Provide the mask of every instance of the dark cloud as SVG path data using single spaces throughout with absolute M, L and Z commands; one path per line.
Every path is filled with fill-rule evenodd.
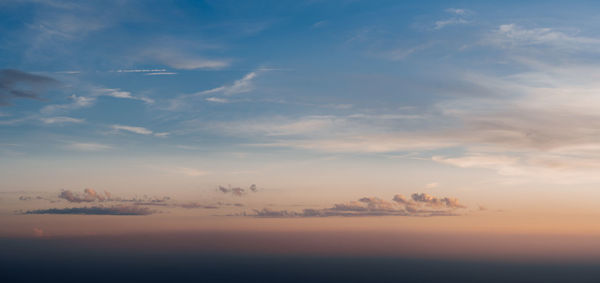
M 102 206 L 93 206 L 91 207 L 58 208 L 44 209 L 34 210 L 30 210 L 23 213 L 26 214 L 60 214 L 83 215 L 149 215 L 157 212 L 146 207 L 134 206 L 112 206 L 108 207 Z
M 241 196 L 245 193 L 245 189 L 237 187 L 232 188 L 230 187 L 228 188 L 223 186 L 219 186 L 218 189 L 218 190 L 222 192 L 222 193 L 229 194 L 229 193 L 235 196 Z
M 346 217 L 369 216 L 419 216 L 423 217 L 434 216 L 447 216 L 460 215 L 455 212 L 456 209 L 467 208 L 459 203 L 457 199 L 448 197 L 438 198 L 422 193 L 414 193 L 411 200 L 399 194 L 393 197 L 393 201 L 388 201 L 375 197 L 364 197 L 357 200 L 345 203 L 334 204 L 332 207 L 323 209 L 305 209 L 301 212 L 290 211 L 286 210 L 274 210 L 269 208 L 265 208 L 261 210 L 254 210 L 254 214 L 248 216 L 261 217 L 286 218 L 289 217 L 330 217 L 335 216 Z
M 136 205 L 146 205 L 163 206 L 167 206 L 169 200 L 170 202 L 171 198 L 166 196 L 162 197 L 163 198 L 157 197 L 149 197 L 145 195 L 141 197 L 136 197 L 127 199 L 119 198 L 113 198 L 109 200 L 111 201 L 124 202 L 130 202 Z
M 254 184 L 252 184 L 249 188 L 249 190 L 253 192 L 257 192 L 257 190 L 258 190 L 256 185 Z
M 242 207 L 245 205 L 241 203 L 230 203 L 218 202 L 217 204 L 220 206 L 229 206 Z
M 253 192 L 257 192 L 258 190 L 257 185 L 253 184 L 249 186 L 248 190 L 238 187 L 230 187 L 218 186 L 217 190 L 225 194 L 231 194 L 235 196 L 243 196 L 248 191 Z
M 49 77 L 32 74 L 12 69 L 2 69 L 0 72 L 0 106 L 10 105 L 10 101 L 14 98 L 25 98 L 41 100 L 39 95 L 49 87 L 58 83 L 57 81 Z
M 215 205 L 207 205 L 194 202 L 189 203 L 180 204 L 177 206 L 184 208 L 191 209 L 195 208 L 212 209 L 219 209 L 219 206 Z

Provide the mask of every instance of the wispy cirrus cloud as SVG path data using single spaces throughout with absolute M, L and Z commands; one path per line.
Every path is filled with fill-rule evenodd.
M 450 13 L 450 17 L 445 19 L 439 20 L 434 23 L 434 29 L 438 30 L 446 27 L 451 25 L 466 24 L 470 22 L 468 18 L 471 13 L 472 15 L 472 12 L 468 10 L 464 9 L 454 8 L 450 8 L 445 10 L 449 15 Z
M 512 23 L 501 25 L 484 39 L 484 43 L 486 43 L 505 48 L 512 47 L 542 46 L 546 46 L 564 50 L 578 51 L 600 47 L 600 39 L 596 38 L 572 34 L 551 28 L 546 27 L 542 28 L 526 28 L 516 24 Z
M 111 128 L 118 131 L 125 131 L 138 134 L 145 135 L 149 135 L 153 133 L 154 132 L 143 127 L 132 126 L 120 125 L 112 125 Z
M 62 104 L 58 104 L 48 105 L 42 108 L 41 112 L 45 114 L 50 114 L 69 111 L 92 106 L 95 102 L 97 98 L 93 97 L 80 96 L 73 94 L 68 98 L 72 101 L 70 103 Z
M 157 137 L 165 137 L 169 135 L 169 133 L 163 132 L 153 132 L 153 131 L 146 128 L 137 126 L 117 125 L 112 125 L 111 128 L 116 131 L 122 131 L 143 135 L 153 135 Z
M 263 72 L 269 71 L 275 69 L 263 68 L 259 68 L 254 71 L 248 73 L 239 79 L 230 84 L 226 84 L 213 88 L 190 94 L 182 95 L 170 101 L 170 105 L 166 108 L 169 110 L 180 110 L 188 104 L 187 101 L 196 97 L 204 97 L 210 95 L 212 96 L 204 98 L 204 100 L 213 103 L 229 103 L 234 101 L 226 97 L 233 96 L 233 95 L 250 92 L 254 89 L 254 85 L 253 81 Z
M 198 55 L 209 47 L 201 47 L 204 45 L 197 42 L 183 41 L 179 40 L 176 44 L 165 45 L 165 44 L 156 46 L 142 50 L 138 56 L 139 57 L 138 61 L 153 61 L 170 67 L 175 69 L 184 70 L 209 69 L 221 69 L 229 66 L 231 63 L 231 59 L 220 59 L 208 58 L 208 56 Z M 169 41 L 173 41 L 171 38 Z
M 123 99 L 139 100 L 149 104 L 155 103 L 153 99 L 143 96 L 137 96 L 128 91 L 124 91 L 120 89 L 101 88 L 91 87 L 86 87 L 85 91 L 91 94 L 84 96 L 73 94 L 68 97 L 72 102 L 61 104 L 53 104 L 43 107 L 40 111 L 41 113 L 46 114 L 65 113 L 74 110 L 91 107 L 96 103 L 99 97 L 105 96 Z
M 229 101 L 228 99 L 216 97 L 209 97 L 205 99 L 207 101 L 217 103 L 228 103 Z
M 153 73 L 147 73 L 144 75 L 149 76 L 158 76 L 171 75 L 175 75 L 178 73 L 174 72 L 155 72 Z
M 132 93 L 128 91 L 123 91 L 119 89 L 99 89 L 96 91 L 100 92 L 100 95 L 108 96 L 117 98 L 128 99 L 139 100 L 148 103 L 154 103 L 154 100 L 143 96 L 136 96 L 132 95 Z
M 165 72 L 168 70 L 164 69 L 120 69 L 113 72 L 122 73 L 150 73 L 161 72 Z
M 248 73 L 242 78 L 231 83 L 233 84 L 220 86 L 215 88 L 199 92 L 195 95 L 203 95 L 210 94 L 221 93 L 225 95 L 230 95 L 248 92 L 252 90 L 253 86 L 252 82 L 258 75 L 262 71 L 259 70 Z
M 41 121 L 46 124 L 59 124 L 76 123 L 76 124 L 85 122 L 85 120 L 83 119 L 70 117 L 62 116 L 57 116 L 55 117 L 51 117 L 41 118 Z

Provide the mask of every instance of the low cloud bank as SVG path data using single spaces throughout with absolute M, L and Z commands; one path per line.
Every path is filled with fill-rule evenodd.
M 409 199 L 402 195 L 398 194 L 393 197 L 391 201 L 386 200 L 375 197 L 364 197 L 354 201 L 336 204 L 329 208 L 319 209 L 305 209 L 300 212 L 284 210 L 275 210 L 268 208 L 264 208 L 261 210 L 254 210 L 254 214 L 246 215 L 249 216 L 270 218 L 307 217 L 330 217 L 334 216 L 347 217 L 376 216 L 419 216 L 423 217 L 438 216 L 450 216 L 461 215 L 456 211 L 467 207 L 459 203 L 458 199 L 448 197 L 438 198 L 425 193 L 413 193 Z

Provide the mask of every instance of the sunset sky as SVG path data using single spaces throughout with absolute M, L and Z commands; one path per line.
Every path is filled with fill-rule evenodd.
M 600 5 L 592 1 L 314 1 L 100 1 L 0 0 L 0 239 L 58 239 L 66 237 L 98 237 L 100 244 L 115 248 L 123 243 L 110 237 L 151 237 L 146 240 L 161 249 L 197 249 L 201 251 L 307 254 L 407 256 L 418 258 L 468 259 L 555 260 L 600 258 L 600 36 Z

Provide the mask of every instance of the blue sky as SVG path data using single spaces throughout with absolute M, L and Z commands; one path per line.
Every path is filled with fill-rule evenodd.
M 583 189 L 599 182 L 592 169 L 598 164 L 596 96 L 599 37 L 597 4 L 584 1 L 571 4 L 549 1 L 514 2 L 510 1 L 293 1 L 251 2 L 229 1 L 101 1 L 79 2 L 45 1 L 4 1 L 0 6 L 0 69 L 4 69 L 0 113 L 0 162 L 7 180 L 2 190 L 35 190 L 46 181 L 29 180 L 26 176 L 62 176 L 43 186 L 46 190 L 92 186 L 80 177 L 88 176 L 94 186 L 111 187 L 123 179 L 102 182 L 110 170 L 129 172 L 134 179 L 155 175 L 156 171 L 175 172 L 198 179 L 172 185 L 182 190 L 198 183 L 209 187 L 224 183 L 259 183 L 285 188 L 285 177 L 297 186 L 318 187 L 317 179 L 335 187 L 331 195 L 347 188 L 357 196 L 365 183 L 375 182 L 380 189 L 367 189 L 375 193 L 392 191 L 392 185 L 409 193 L 416 187 L 445 192 L 478 202 L 482 196 L 492 203 L 497 195 L 472 188 L 472 176 L 486 176 L 480 185 L 518 190 L 526 186 L 580 183 Z M 398 167 L 410 174 L 400 177 L 388 176 Z M 31 91 L 29 98 L 16 95 L 14 90 Z M 348 172 L 361 172 L 347 178 L 339 168 L 347 168 Z M 138 188 L 156 181 L 142 180 Z

